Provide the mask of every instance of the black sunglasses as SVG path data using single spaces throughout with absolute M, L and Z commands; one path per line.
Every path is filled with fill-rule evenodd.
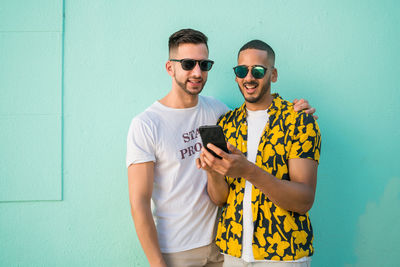
M 201 71 L 210 71 L 214 63 L 214 61 L 210 60 L 203 60 L 185 59 L 180 59 L 182 60 L 174 59 L 170 59 L 170 61 L 180 62 L 183 70 L 190 71 L 188 70 L 193 70 L 196 65 L 196 63 L 199 63 L 199 68 L 200 66 Z
M 264 77 L 266 73 L 267 69 L 266 67 L 259 65 L 255 65 L 251 67 L 251 75 L 256 79 L 260 79 Z M 245 78 L 247 75 L 249 71 L 249 67 L 245 65 L 240 65 L 233 68 L 234 71 L 236 76 L 239 78 Z

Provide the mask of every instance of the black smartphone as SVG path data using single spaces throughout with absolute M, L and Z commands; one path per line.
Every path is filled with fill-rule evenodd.
M 206 125 L 204 126 L 200 126 L 199 129 L 200 134 L 203 144 L 204 147 L 217 158 L 221 159 L 221 157 L 217 155 L 211 150 L 207 148 L 207 144 L 210 143 L 214 144 L 216 146 L 222 150 L 227 153 L 229 153 L 229 150 L 227 149 L 227 145 L 223 131 L 220 125 Z

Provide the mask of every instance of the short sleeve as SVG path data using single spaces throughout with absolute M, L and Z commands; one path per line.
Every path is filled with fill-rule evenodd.
M 320 132 L 319 127 L 313 116 L 303 112 L 298 115 L 296 120 L 292 138 L 292 145 L 289 154 L 289 159 L 296 158 L 305 158 L 314 160 L 319 162 L 321 145 L 321 136 Z
M 134 118 L 131 123 L 128 133 L 127 140 L 126 163 L 127 169 L 131 164 L 147 162 L 151 161 L 155 161 L 155 141 L 154 134 L 151 130 L 151 127 L 142 120 L 138 118 Z
M 228 111 L 219 116 L 219 117 L 216 124 L 220 126 L 224 129 L 228 114 L 227 113 L 231 111 L 229 109 Z
M 218 115 L 219 113 L 218 120 L 218 121 L 229 111 L 231 110 L 224 104 L 225 103 L 220 102 L 221 104 L 219 106 Z
M 208 110 L 209 108 L 210 113 L 212 112 L 215 116 L 216 120 L 218 120 L 222 117 L 229 111 L 230 111 L 229 107 L 219 100 L 215 98 L 207 96 L 203 96 L 204 102 L 207 106 Z

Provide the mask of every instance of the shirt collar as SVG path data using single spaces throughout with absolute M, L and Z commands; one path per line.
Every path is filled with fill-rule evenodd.
M 279 95 L 278 93 L 276 93 L 272 94 L 273 97 L 272 102 L 268 109 L 268 113 L 270 117 L 272 115 L 274 114 L 280 109 L 282 108 L 282 99 Z M 246 122 L 246 119 L 247 115 L 245 102 L 244 102 L 239 109 L 239 113 L 241 118 L 241 120 L 239 121 L 244 122 L 242 121 Z

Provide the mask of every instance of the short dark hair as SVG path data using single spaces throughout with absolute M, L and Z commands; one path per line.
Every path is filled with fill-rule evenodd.
M 241 47 L 241 48 L 238 53 L 238 58 L 240 53 L 240 52 L 247 49 L 255 49 L 265 51 L 267 52 L 268 58 L 273 67 L 274 66 L 275 58 L 275 53 L 271 46 L 264 42 L 260 40 L 251 40 Z
M 189 43 L 194 44 L 205 44 L 208 51 L 208 47 L 207 43 L 208 39 L 206 35 L 199 31 L 192 29 L 182 29 L 172 34 L 169 39 L 169 52 L 170 52 L 174 49 L 175 49 L 181 44 Z

